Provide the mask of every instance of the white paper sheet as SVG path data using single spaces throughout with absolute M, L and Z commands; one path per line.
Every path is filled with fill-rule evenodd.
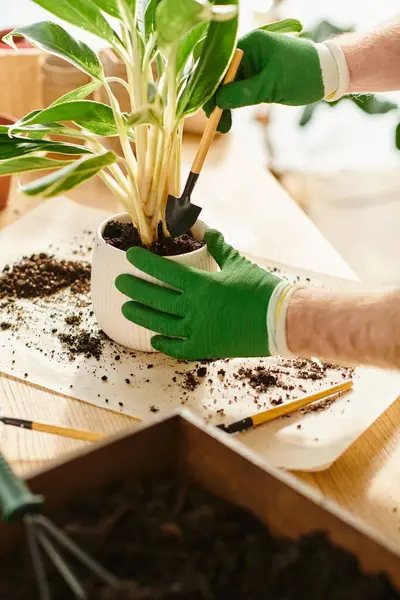
M 217 361 L 211 364 L 185 363 L 157 354 L 132 353 L 110 342 L 105 343 L 100 360 L 81 355 L 72 361 L 58 338 L 58 334 L 75 332 L 64 322 L 67 315 L 83 313 L 83 328 L 95 332 L 97 328 L 87 297 L 83 298 L 85 306 L 77 307 L 76 300 L 66 291 L 46 300 L 18 300 L 19 313 L 13 310 L 10 317 L 6 309 L 0 309 L 0 321 L 11 322 L 17 317 L 16 330 L 0 328 L 0 371 L 95 405 L 145 420 L 156 412 L 160 414 L 182 405 L 214 424 L 231 422 L 271 407 L 271 402 L 282 396 L 285 402 L 299 396 L 299 390 L 283 391 L 273 387 L 260 397 L 247 382 L 237 377 L 239 367 L 280 364 L 282 359 L 264 359 Z M 356 369 L 354 390 L 340 398 L 328 408 L 316 413 L 294 415 L 241 435 L 239 439 L 258 452 L 271 463 L 282 468 L 305 470 L 319 470 L 329 466 L 383 413 L 398 396 L 400 388 L 400 375 L 371 369 Z M 45 203 L 0 233 L 0 270 L 25 256 L 40 252 L 54 253 L 59 258 L 89 260 L 94 231 L 105 216 L 103 212 L 84 207 L 65 198 L 59 198 Z M 342 380 L 343 374 L 332 369 L 324 380 L 298 380 L 298 370 L 286 364 L 285 370 L 293 374 L 292 380 L 302 385 L 305 393 Z M 208 369 L 205 377 L 194 377 L 201 383 L 193 390 L 181 388 L 189 373 L 193 373 L 196 366 Z M 325 285 L 355 285 L 347 282 L 322 278 Z M 287 278 L 295 280 L 298 274 L 284 267 Z M 217 373 L 222 369 L 227 373 L 223 376 Z

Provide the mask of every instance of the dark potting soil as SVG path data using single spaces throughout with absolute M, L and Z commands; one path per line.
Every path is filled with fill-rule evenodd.
M 51 295 L 65 288 L 70 287 L 73 293 L 85 293 L 89 291 L 91 266 L 88 262 L 60 260 L 51 255 L 40 253 L 24 258 L 20 261 L 4 268 L 0 276 L 0 298 L 43 298 Z
M 165 237 L 160 230 L 159 233 L 159 239 L 150 246 L 150 251 L 161 256 L 174 256 L 189 253 L 204 247 L 204 241 L 199 241 L 194 238 L 191 231 L 177 238 Z M 103 237 L 106 242 L 112 246 L 123 251 L 127 251 L 130 247 L 144 247 L 137 230 L 131 223 L 121 223 L 114 221 L 110 221 L 106 226 L 103 233 Z
M 213 496 L 198 488 L 171 481 L 128 483 L 93 492 L 72 505 L 55 519 L 71 537 L 122 581 L 118 590 L 103 585 L 86 571 L 77 569 L 81 583 L 86 587 L 89 600 L 355 600 L 399 600 L 400 596 L 394 590 L 384 575 L 368 576 L 362 573 L 354 556 L 333 546 L 324 534 L 317 532 L 294 541 L 275 537 L 251 514 Z M 0 599 L 35 600 L 38 596 L 27 551 L 24 545 L 16 553 L 8 556 L 0 566 Z M 50 564 L 46 564 L 53 600 L 71 600 L 72 594 Z
M 275 366 L 266 366 L 260 365 L 250 368 L 240 367 L 235 377 L 245 381 L 259 393 L 266 393 L 270 388 L 277 387 L 286 391 L 291 391 L 295 389 L 293 382 L 292 377 L 286 377 L 291 374 L 286 369 L 294 371 L 296 380 L 310 380 L 317 381 L 327 378 L 329 371 L 334 370 L 342 374 L 343 379 L 353 377 L 354 369 L 345 367 L 338 367 L 329 363 L 321 363 L 308 359 L 282 360 L 278 368 Z M 297 389 L 301 392 L 303 386 L 299 385 Z
M 94 333 L 86 331 L 82 331 L 75 334 L 65 333 L 60 333 L 58 337 L 60 341 L 67 350 L 72 359 L 80 355 L 82 355 L 89 359 L 89 358 L 93 357 L 100 361 L 104 344 L 108 337 L 101 331 Z

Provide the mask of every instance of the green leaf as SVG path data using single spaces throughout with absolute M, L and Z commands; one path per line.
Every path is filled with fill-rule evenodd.
M 395 141 L 396 147 L 399 151 L 400 149 L 400 123 L 399 123 L 396 128 L 395 137 Z
M 41 124 L 45 124 L 51 122 L 73 122 L 84 129 L 97 135 L 106 136 L 117 135 L 117 130 L 113 114 L 111 107 L 103 103 L 87 100 L 78 100 L 55 105 L 43 110 L 28 120 L 26 118 L 16 123 L 13 127 Z
M 308 123 L 311 119 L 315 110 L 319 103 L 319 102 L 311 104 L 310 104 L 304 107 L 304 109 L 299 121 L 299 125 L 302 127 L 308 124 Z
M 148 82 L 148 100 L 150 103 L 154 102 L 155 99 L 157 94 L 157 89 L 156 85 L 150 82 Z
M 65 166 L 71 163 L 73 161 L 62 161 L 41 157 L 26 156 L 26 157 L 8 159 L 0 163 L 0 177 L 2 176 L 39 170 L 52 169 Z
M 122 12 L 119 5 L 119 0 L 93 0 L 96 5 L 103 11 L 111 16 L 120 20 L 123 20 Z M 124 0 L 126 6 L 131 12 L 134 16 L 136 2 L 135 0 Z
M 237 3 L 226 3 L 221 5 L 215 6 L 207 0 L 178 0 L 161 0 L 156 9 L 155 20 L 156 30 L 160 46 L 167 47 L 176 43 L 183 38 L 194 28 L 201 23 L 205 23 L 213 20 L 220 21 L 227 21 L 233 19 L 237 14 Z
M 102 83 L 98 81 L 94 81 L 72 91 L 67 93 L 59 98 L 50 105 L 51 107 L 67 102 L 79 100 L 82 100 L 86 98 L 96 90 Z
M 379 99 L 372 95 L 361 94 L 356 96 L 346 96 L 334 102 L 327 103 L 329 107 L 333 108 L 338 104 L 342 102 L 351 101 L 364 112 L 371 115 L 378 114 L 385 114 L 391 111 L 398 109 L 398 105 L 390 101 Z M 319 103 L 312 104 L 305 107 L 299 122 L 299 126 L 305 126 L 311 119 L 317 106 L 322 102 L 317 102 Z
M 23 36 L 35 46 L 57 56 L 64 59 L 95 79 L 102 80 L 104 76 L 103 68 L 97 56 L 85 43 L 77 41 L 66 31 L 61 26 L 49 21 L 45 21 L 24 27 L 17 28 L 2 39 L 11 46 L 15 47 L 13 43 L 13 36 Z
M 161 0 L 149 0 L 146 5 L 144 17 L 144 29 L 145 39 L 147 42 L 155 30 L 155 15 L 156 9 Z
M 13 136 L 12 138 L 8 135 L 0 133 L 0 160 L 8 159 L 38 152 L 48 152 L 62 154 L 79 155 L 92 153 L 89 149 L 82 146 L 60 142 L 54 142 L 46 140 L 37 140 Z
M 102 14 L 100 9 L 93 0 L 33 0 L 34 2 L 54 15 L 75 26 L 91 33 L 108 42 L 116 48 L 123 48 L 122 42 Z
M 24 127 L 23 125 L 15 129 L 14 126 L 0 125 L 0 134 L 6 134 L 8 135 L 24 133 L 28 138 L 33 139 L 43 139 L 47 134 L 54 133 L 58 133 L 60 129 L 64 129 L 64 127 L 56 123 L 50 123 L 52 124 L 40 125 L 35 125 L 31 127 Z M 32 116 L 39 113 L 41 109 L 30 112 L 28 116 Z
M 206 42 L 207 37 L 206 33 L 207 33 L 207 29 L 205 35 L 198 41 L 193 50 L 193 61 L 196 63 L 200 58 L 202 54 L 204 46 Z
M 0 133 L 9 133 L 13 135 L 23 134 L 28 137 L 22 139 L 43 139 L 47 135 L 63 135 L 71 137 L 71 132 L 72 128 L 68 128 L 64 126 L 57 123 L 46 123 L 48 124 L 31 125 L 33 126 L 28 125 L 26 126 L 22 125 L 18 128 L 6 131 L 0 127 Z M 75 133 L 80 133 L 77 129 Z
M 94 3 L 103 11 L 113 17 L 119 19 L 120 17 L 120 13 L 119 13 L 117 0 L 94 0 Z
M 177 54 L 176 65 L 177 77 L 179 78 L 184 70 L 187 63 L 189 59 L 192 55 L 200 40 L 204 38 L 208 27 L 208 23 L 201 23 L 196 27 L 189 32 L 180 42 L 178 48 Z M 193 56 L 194 60 L 197 59 Z
M 376 114 L 385 114 L 389 112 L 398 108 L 398 105 L 392 102 L 387 100 L 383 100 L 379 99 L 372 95 L 361 94 L 359 95 L 349 97 L 358 107 L 366 113 L 371 115 Z
M 233 56 L 236 46 L 238 27 L 238 18 L 236 17 L 226 22 L 211 22 L 209 26 L 206 39 L 199 59 L 195 70 L 189 79 L 185 88 L 179 100 L 177 115 L 179 120 L 185 116 L 196 113 L 215 92 L 222 80 L 228 68 Z M 238 5 L 240 0 L 220 0 L 220 3 L 233 4 Z
M 40 196 L 44 198 L 50 198 L 68 191 L 94 176 L 104 168 L 112 164 L 117 161 L 117 157 L 115 153 L 111 152 L 106 152 L 99 155 L 87 157 L 83 157 L 79 160 L 75 161 L 59 170 L 22 187 L 22 191 L 29 196 Z
M 14 127 L 15 124 L 12 125 L 0 125 L 0 134 L 7 134 L 7 135 L 12 132 L 10 131 L 13 130 L 13 133 L 19 133 L 23 131 L 23 130 L 19 128 L 15 130 Z M 36 109 L 21 119 L 20 122 L 22 122 L 25 118 L 29 117 L 29 118 L 41 112 L 41 109 Z
M 298 20 L 294 19 L 285 19 L 283 20 L 268 24 L 259 28 L 261 30 L 271 32 L 284 34 L 289 33 L 295 33 L 300 34 L 303 28 L 302 24 Z
M 149 105 L 141 108 L 131 113 L 127 116 L 127 125 L 131 127 L 135 127 L 139 125 L 154 125 L 161 128 L 162 126 L 162 116 L 161 112 L 154 107 Z

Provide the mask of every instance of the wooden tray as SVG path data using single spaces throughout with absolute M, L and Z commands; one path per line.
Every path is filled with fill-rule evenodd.
M 317 530 L 326 531 L 333 542 L 355 554 L 366 571 L 371 572 L 385 571 L 400 591 L 400 555 L 380 536 L 331 503 L 321 502 L 313 491 L 293 477 L 268 467 L 254 454 L 235 441 L 204 425 L 196 418 L 183 411 L 179 411 L 166 418 L 155 420 L 147 426 L 138 426 L 122 435 L 98 444 L 68 460 L 42 471 L 27 480 L 33 492 L 44 494 L 47 500 L 46 511 L 50 512 L 87 492 L 109 483 L 130 477 L 137 477 L 154 473 L 169 472 L 199 484 L 210 491 L 253 512 L 276 534 L 293 538 Z M 21 531 L 17 528 L 0 525 L 0 552 L 6 552 Z

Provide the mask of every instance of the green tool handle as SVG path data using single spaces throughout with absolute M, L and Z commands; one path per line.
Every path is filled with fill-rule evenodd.
M 41 511 L 44 503 L 44 497 L 32 494 L 23 480 L 17 477 L 0 451 L 0 505 L 3 522 L 8 523 L 17 520 L 28 514 L 36 514 Z

